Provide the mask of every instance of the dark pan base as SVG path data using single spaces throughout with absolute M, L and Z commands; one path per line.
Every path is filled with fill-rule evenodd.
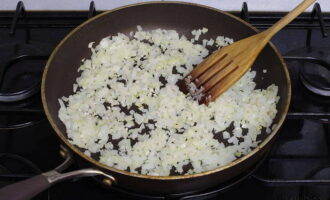
M 290 100 L 290 82 L 286 67 L 281 57 L 273 46 L 268 44 L 261 53 L 252 69 L 257 71 L 256 83 L 258 88 L 265 88 L 274 83 L 279 87 L 280 100 L 277 106 L 278 112 L 273 122 L 278 125 L 271 134 L 262 133 L 259 138 L 263 143 L 250 154 L 222 168 L 197 175 L 174 177 L 156 177 L 137 175 L 107 167 L 87 157 L 77 148 L 70 144 L 66 138 L 66 130 L 64 125 L 58 117 L 59 104 L 58 98 L 72 94 L 73 84 L 78 76 L 77 69 L 80 65 L 82 58 L 88 58 L 91 54 L 87 44 L 93 41 L 98 42 L 103 38 L 110 35 L 115 35 L 119 32 L 127 34 L 131 31 L 135 31 L 137 25 L 141 25 L 145 31 L 158 28 L 167 29 L 174 29 L 181 34 L 191 38 L 191 30 L 204 27 L 209 29 L 208 33 L 202 38 L 214 38 L 219 35 L 230 37 L 238 40 L 256 33 L 255 29 L 241 20 L 223 12 L 194 4 L 162 2 L 163 3 L 149 3 L 129 6 L 99 15 L 76 29 L 67 36 L 54 51 L 48 62 L 44 73 L 42 85 L 42 98 L 46 114 L 52 126 L 66 147 L 72 150 L 82 166 L 97 168 L 114 176 L 118 182 L 118 186 L 129 189 L 135 192 L 145 191 L 149 194 L 165 194 L 180 193 L 197 190 L 203 190 L 220 184 L 240 174 L 255 164 L 270 147 L 280 126 L 285 118 Z M 268 73 L 262 73 L 265 68 Z
M 138 182 L 119 175 L 113 175 L 116 177 L 120 177 L 123 179 L 117 179 L 122 181 L 110 187 L 103 183 L 102 177 L 94 177 L 95 181 L 99 184 L 105 189 L 122 193 L 128 194 L 129 196 L 136 197 L 141 196 L 153 198 L 163 196 L 180 197 L 213 192 L 218 191 L 217 193 L 220 193 L 232 188 L 233 187 L 238 185 L 247 178 L 254 172 L 255 172 L 267 157 L 270 151 L 266 151 L 261 154 L 262 156 L 255 161 L 252 166 L 248 166 L 244 165 L 242 169 L 237 165 L 232 167 L 234 172 L 228 171 L 229 175 L 228 179 L 224 180 L 222 176 L 217 179 L 216 176 L 202 176 L 206 179 L 204 180 L 199 177 L 196 182 L 185 179 L 181 184 L 177 183 L 177 180 L 169 181 L 154 182 L 149 179 L 146 179 L 146 182 L 138 181 Z M 92 167 L 91 165 L 84 160 L 80 158 L 76 157 L 75 160 L 79 167 L 84 168 Z M 161 187 L 171 187 L 171 190 L 165 189 Z M 149 188 L 145 189 L 146 184 Z M 113 172 L 109 172 L 109 174 L 113 174 Z M 189 187 L 185 187 L 186 184 Z
M 173 199 L 183 198 L 184 197 L 188 199 L 195 197 L 196 198 L 210 198 L 212 197 L 220 194 L 234 188 L 235 187 L 239 186 L 242 182 L 251 177 L 252 174 L 258 170 L 261 165 L 265 161 L 269 154 L 267 151 L 266 155 L 264 155 L 262 159 L 257 162 L 257 164 L 246 170 L 236 177 L 234 177 L 229 180 L 225 182 L 215 186 L 216 187 L 207 188 L 204 190 L 189 191 L 189 192 L 173 194 L 167 194 L 162 196 L 160 195 L 147 195 L 140 192 L 145 192 L 143 191 L 139 191 L 140 193 L 133 192 L 127 189 L 123 189 L 117 186 L 109 187 L 105 185 L 100 181 L 98 179 L 94 179 L 99 183 L 106 189 L 107 189 L 112 192 L 115 192 L 123 194 L 129 196 L 133 198 L 152 199 L 158 199 L 162 198 Z
M 234 188 L 238 186 L 244 181 L 249 178 L 258 170 L 262 163 L 268 158 L 269 152 L 267 152 L 266 155 L 253 166 L 240 174 L 239 176 L 231 178 L 231 179 L 214 187 L 208 188 L 204 190 L 189 191 L 189 192 L 173 194 L 159 195 L 160 194 L 154 195 L 148 195 L 143 191 L 134 192 L 126 188 L 120 188 L 115 185 L 110 187 L 104 184 L 103 182 L 96 178 L 95 179 L 103 188 L 113 192 L 119 193 L 132 198 L 133 199 L 139 198 L 140 199 L 162 199 L 160 198 L 167 199 L 174 199 L 183 198 L 183 197 L 188 199 L 193 198 L 210 198 L 216 196 Z
M 225 170 L 220 173 L 215 173 L 194 178 L 182 179 L 164 180 L 160 180 L 140 178 L 125 175 L 101 168 L 97 168 L 108 173 L 114 176 L 118 183 L 114 186 L 121 189 L 130 191 L 131 193 L 147 195 L 151 196 L 160 195 L 178 194 L 189 193 L 201 193 L 201 192 L 220 185 L 231 181 L 245 173 L 253 168 L 264 156 L 270 148 L 265 148 L 260 151 L 259 150 L 256 156 L 252 157 L 249 162 L 245 162 L 232 166 Z M 92 167 L 96 168 L 93 164 L 89 163 L 77 156 L 74 159 L 78 165 L 82 168 L 88 168 Z M 102 184 L 103 177 L 96 177 L 97 181 Z M 106 188 L 109 186 L 105 186 Z

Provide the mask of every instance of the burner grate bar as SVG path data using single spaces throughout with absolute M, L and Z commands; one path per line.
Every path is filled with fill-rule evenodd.
M 3 106 L 1 107 L 0 108 L 0 113 L 8 112 L 12 112 L 12 113 L 16 112 L 25 113 L 42 113 L 45 111 L 41 108 L 18 108 L 12 107 L 14 108 Z
M 10 27 L 10 31 L 9 33 L 12 37 L 15 33 L 16 29 L 16 25 L 18 21 L 20 15 L 22 16 L 25 22 L 26 22 L 27 18 L 26 17 L 26 13 L 24 5 L 22 1 L 19 1 L 17 4 L 16 10 Z
M 249 14 L 248 7 L 246 2 L 243 2 L 241 11 L 240 16 L 240 18 L 249 23 L 250 23 Z
M 322 15 L 321 7 L 320 7 L 319 3 L 315 3 L 317 4 L 314 4 L 312 13 L 311 14 L 310 24 L 312 24 L 314 21 L 315 16 L 317 16 L 317 17 L 320 27 L 321 32 L 323 37 L 327 37 L 328 36 L 325 30 L 325 26 L 324 21 Z M 311 44 L 312 30 L 310 29 L 307 31 L 306 46 L 311 46 Z
M 95 16 L 96 12 L 95 4 L 93 0 L 92 2 L 91 0 L 88 14 L 88 19 L 93 18 L 91 17 Z
M 294 179 L 290 180 L 282 179 L 273 179 L 263 178 L 255 174 L 253 174 L 252 177 L 253 178 L 264 184 L 268 186 L 302 186 L 321 185 L 330 185 L 330 180 L 322 179 Z
M 39 120 L 35 120 L 21 123 L 17 124 L 7 125 L 0 125 L 0 130 L 13 130 L 29 127 L 37 124 L 43 121 L 44 120 L 46 119 L 43 118 Z
M 319 58 L 313 57 L 307 57 L 291 56 L 283 56 L 284 59 L 290 61 L 305 61 L 321 65 L 325 67 L 329 70 L 330 70 L 330 63 L 329 63 L 325 60 Z
M 317 113 L 301 112 L 290 112 L 287 114 L 287 118 L 290 119 L 318 119 L 316 120 L 323 119 L 330 119 L 330 113 Z

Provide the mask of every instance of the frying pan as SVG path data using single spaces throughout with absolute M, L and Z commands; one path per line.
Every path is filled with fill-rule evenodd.
M 260 54 L 252 69 L 256 71 L 257 75 L 254 81 L 257 83 L 257 88 L 265 88 L 274 83 L 278 86 L 280 99 L 277 105 L 278 112 L 273 122 L 274 127 L 270 135 L 263 131 L 258 137 L 262 142 L 248 154 L 226 165 L 210 171 L 189 175 L 165 176 L 151 176 L 132 173 L 107 166 L 87 156 L 77 147 L 71 144 L 67 139 L 65 126 L 58 117 L 59 104 L 58 99 L 63 96 L 67 96 L 73 93 L 72 88 L 79 74 L 77 70 L 81 63 L 82 58 L 89 58 L 91 54 L 88 44 L 93 41 L 98 42 L 103 38 L 120 32 L 128 35 L 130 31 L 136 30 L 136 25 L 141 25 L 145 31 L 158 28 L 167 29 L 175 29 L 180 35 L 191 36 L 191 30 L 206 27 L 210 30 L 205 34 L 205 38 L 215 38 L 219 35 L 230 37 L 237 40 L 250 36 L 258 31 L 246 22 L 228 13 L 209 7 L 189 3 L 169 2 L 149 2 L 126 6 L 103 13 L 83 23 L 66 36 L 55 49 L 49 59 L 45 68 L 42 81 L 42 101 L 47 118 L 69 154 L 73 155 L 75 161 L 84 169 L 77 171 L 60 174 L 58 169 L 39 175 L 35 177 L 3 188 L 0 192 L 0 199 L 10 199 L 21 200 L 30 198 L 54 183 L 69 178 L 80 176 L 99 176 L 95 178 L 107 185 L 116 184 L 117 187 L 140 193 L 162 195 L 202 190 L 222 183 L 242 173 L 257 162 L 271 146 L 278 131 L 284 120 L 288 110 L 291 94 L 290 81 L 287 68 L 281 56 L 273 45 L 269 43 Z M 261 73 L 265 68 L 268 73 Z

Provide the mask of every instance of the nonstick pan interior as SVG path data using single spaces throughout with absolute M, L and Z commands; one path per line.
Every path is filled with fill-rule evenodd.
M 183 3 L 184 4 L 165 2 L 160 3 L 149 3 L 126 7 L 101 14 L 86 22 L 77 28 L 72 32 L 60 43 L 51 56 L 47 64 L 43 78 L 42 89 L 43 102 L 48 119 L 56 132 L 64 142 L 77 152 L 77 148 L 70 145 L 66 139 L 66 130 L 64 125 L 58 117 L 59 104 L 57 100 L 63 96 L 67 96 L 73 93 L 73 85 L 76 79 L 79 75 L 77 70 L 81 63 L 83 58 L 89 58 L 91 54 L 88 44 L 92 42 L 98 43 L 102 38 L 120 33 L 128 34 L 132 31 L 135 31 L 137 25 L 141 25 L 144 30 L 150 30 L 158 28 L 167 29 L 175 29 L 178 33 L 190 38 L 192 30 L 204 27 L 208 28 L 208 32 L 201 38 L 215 38 L 219 35 L 229 37 L 238 40 L 249 36 L 257 32 L 253 28 L 229 15 L 210 8 Z M 259 56 L 252 69 L 258 72 L 255 80 L 257 83 L 257 88 L 265 88 L 274 83 L 279 87 L 279 92 L 280 100 L 277 106 L 278 112 L 273 124 L 280 125 L 283 121 L 286 114 L 290 98 L 290 83 L 285 65 L 280 56 L 272 46 L 268 44 Z M 270 135 L 264 132 L 258 137 L 263 140 Z M 272 138 L 275 134 L 276 130 L 271 135 Z M 83 158 L 85 154 L 79 153 Z M 261 72 L 266 69 L 267 73 Z M 114 170 L 120 173 L 120 170 Z

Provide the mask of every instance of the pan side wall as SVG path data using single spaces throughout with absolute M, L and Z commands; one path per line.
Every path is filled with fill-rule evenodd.
M 145 30 L 149 30 L 157 28 L 168 29 L 174 29 L 181 34 L 191 37 L 191 30 L 206 27 L 210 30 L 201 38 L 214 38 L 219 35 L 233 38 L 236 40 L 247 37 L 255 33 L 255 30 L 234 18 L 221 12 L 189 4 L 161 3 L 151 3 L 128 7 L 98 16 L 72 32 L 55 50 L 50 59 L 46 67 L 46 72 L 43 78 L 43 87 L 42 92 L 44 105 L 47 116 L 60 139 L 74 152 L 78 160 L 84 160 L 84 162 L 80 162 L 82 167 L 86 165 L 98 168 L 111 174 L 118 180 L 118 186 L 131 189 L 137 192 L 155 194 L 181 193 L 182 192 L 206 188 L 219 184 L 241 173 L 256 163 L 270 146 L 270 141 L 260 150 L 238 164 L 229 166 L 225 169 L 212 173 L 194 178 L 169 180 L 160 180 L 130 176 L 118 170 L 113 170 L 100 165 L 99 163 L 88 158 L 76 147 L 70 144 L 66 138 L 66 132 L 64 124 L 59 120 L 58 115 L 59 106 L 58 99 L 63 96 L 67 96 L 73 93 L 72 91 L 75 80 L 79 75 L 77 70 L 80 65 L 83 58 L 89 58 L 91 54 L 88 44 L 92 42 L 98 43 L 101 39 L 108 36 L 115 35 L 119 32 L 127 34 L 131 31 L 136 30 L 136 25 L 141 25 Z M 277 106 L 278 113 L 274 121 L 277 124 L 281 123 L 286 113 L 287 107 L 289 103 L 290 84 L 284 63 L 271 45 L 267 45 L 258 58 L 253 68 L 258 74 L 255 80 L 258 88 L 264 88 L 273 83 L 279 86 L 279 92 L 280 100 Z M 259 139 L 263 140 L 267 138 L 270 134 L 262 133 Z M 272 132 L 270 137 L 274 138 L 276 131 Z M 262 73 L 264 69 L 268 70 L 266 74 Z

